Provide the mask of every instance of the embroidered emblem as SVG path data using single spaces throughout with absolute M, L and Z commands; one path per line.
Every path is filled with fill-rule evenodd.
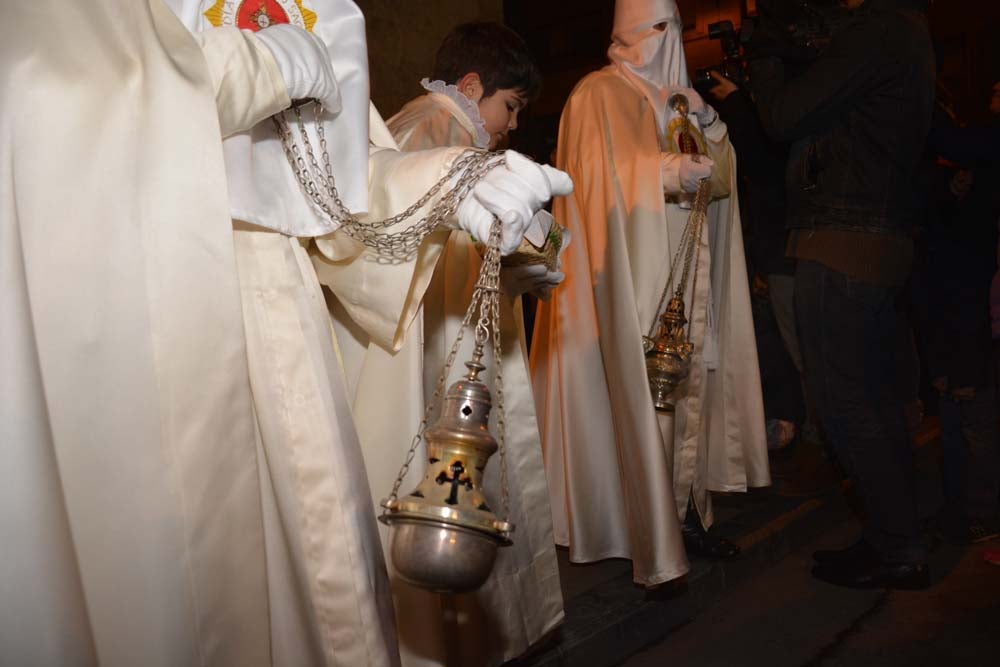
M 214 4 L 204 11 L 205 18 L 214 26 L 229 26 L 256 31 L 275 24 L 290 23 L 312 31 L 318 16 L 303 5 L 304 0 L 215 0 Z

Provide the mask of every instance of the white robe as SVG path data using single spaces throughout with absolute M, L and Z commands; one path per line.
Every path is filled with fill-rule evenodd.
M 158 0 L 91 0 L 84 4 L 39 0 L 5 4 L 0 33 L 0 446 L 0 545 L 0 654 L 5 665 L 271 665 L 268 598 L 254 428 L 220 135 L 242 129 L 238 117 L 253 123 L 289 103 L 284 91 L 260 83 L 268 64 L 237 34 L 226 44 L 205 44 L 205 52 Z M 205 58 L 217 47 L 228 49 L 233 76 L 216 91 Z M 216 93 L 243 101 L 230 111 L 215 108 Z
M 562 621 L 563 610 L 540 443 L 527 368 L 520 303 L 512 304 L 504 298 L 501 308 L 501 336 L 505 393 L 507 462 L 511 495 L 511 519 L 516 525 L 513 547 L 501 549 L 493 572 L 482 589 L 471 595 L 443 596 L 397 584 L 397 620 L 400 630 L 400 647 L 404 665 L 496 665 L 519 656 Z M 423 337 L 423 354 L 404 343 L 404 349 L 378 367 L 367 365 L 361 383 L 394 388 L 411 397 L 431 395 L 469 303 L 481 261 L 466 233 L 451 233 L 424 298 L 422 316 L 415 321 L 407 335 L 418 342 Z M 387 123 L 402 149 L 411 151 L 446 146 L 472 147 L 474 125 L 453 100 L 440 93 L 429 93 L 410 102 Z M 383 426 L 369 438 L 362 436 L 370 476 L 381 479 L 374 501 L 384 498 L 412 436 L 424 404 L 411 398 L 410 420 L 394 422 L 394 433 Z M 386 399 L 383 392 L 355 398 L 356 414 L 374 417 Z M 485 489 L 499 507 L 499 459 L 494 456 L 485 479 Z M 462 362 L 471 356 L 472 343 L 467 337 L 447 384 L 463 373 Z M 422 475 L 423 461 L 419 460 L 404 489 L 408 490 Z M 383 443 L 393 443 L 390 456 L 378 455 Z M 487 351 L 485 363 L 490 368 L 493 352 Z M 485 381 L 492 383 L 492 369 L 485 374 Z M 383 359 L 384 350 L 370 352 Z
M 693 311 L 691 328 L 695 351 L 690 378 L 680 388 L 675 417 L 655 413 L 647 383 L 642 338 L 649 331 L 688 212 L 664 201 L 657 122 L 647 98 L 612 65 L 582 79 L 570 96 L 561 118 L 557 163 L 575 179 L 574 195 L 556 200 L 553 214 L 575 237 L 562 259 L 567 280 L 538 311 L 530 361 L 543 441 L 557 543 L 567 545 L 574 563 L 613 557 L 632 558 L 636 583 L 653 586 L 681 575 L 688 569 L 678 525 L 692 495 L 705 525 L 712 522 L 709 490 L 736 491 L 769 484 L 763 413 L 736 195 L 711 204 L 699 255 L 697 293 L 684 298 Z M 721 122 L 706 131 L 708 150 L 719 172 L 735 180 L 735 161 Z M 706 328 L 711 314 L 718 339 L 714 371 L 706 363 Z
M 357 428 L 344 371 L 332 333 L 327 304 L 307 249 L 311 244 L 262 227 L 235 222 L 235 236 L 255 407 L 265 465 L 262 477 L 270 591 L 274 609 L 271 631 L 276 665 L 378 666 L 399 664 L 391 593 L 373 507 L 366 463 L 358 437 L 370 426 L 386 421 L 386 403 L 378 403 L 380 414 L 357 414 Z M 430 243 L 415 261 L 387 263 L 376 259 L 341 232 L 316 239 L 313 251 L 322 274 L 335 295 L 330 302 L 370 328 L 402 337 L 401 321 L 408 321 L 428 279 L 438 250 Z M 369 215 L 376 220 L 397 214 L 418 199 L 448 168 L 456 151 L 429 151 L 413 156 L 389 148 L 373 147 L 369 159 Z M 373 140 L 385 145 L 386 129 L 372 106 L 369 119 Z M 436 198 L 428 202 L 423 212 L 436 205 Z

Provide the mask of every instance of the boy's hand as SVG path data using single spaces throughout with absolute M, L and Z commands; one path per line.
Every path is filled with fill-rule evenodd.
M 531 292 L 545 301 L 551 294 L 551 290 L 565 279 L 565 274 L 559 271 L 549 271 L 544 264 L 525 264 L 511 267 L 502 267 L 500 276 L 501 284 L 509 299 L 513 300 L 525 293 Z

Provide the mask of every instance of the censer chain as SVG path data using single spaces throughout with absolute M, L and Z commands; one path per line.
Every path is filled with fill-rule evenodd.
M 380 221 L 361 221 L 345 206 L 336 187 L 320 107 L 317 103 L 314 108 L 321 165 L 307 131 L 300 106 L 293 108 L 301 148 L 284 112 L 274 115 L 273 121 L 287 159 L 302 189 L 310 200 L 326 217 L 325 224 L 332 231 L 340 229 L 372 250 L 382 259 L 403 260 L 411 258 L 428 234 L 446 224 L 475 185 L 491 170 L 504 163 L 501 155 L 478 150 L 468 150 L 455 160 L 448 172 L 417 201 L 401 213 Z M 481 355 L 482 348 L 491 338 L 495 365 L 495 390 L 497 401 L 498 450 L 500 455 L 501 497 L 504 521 L 509 517 L 509 494 L 505 440 L 505 417 L 500 343 L 499 286 L 501 223 L 495 218 L 486 252 L 470 304 L 418 428 L 390 494 L 390 500 L 398 499 L 399 490 L 411 466 L 432 414 L 438 408 L 447 380 L 464 340 L 465 333 L 479 314 L 474 327 L 477 353 Z M 411 219 L 451 182 L 455 185 L 440 198 L 433 210 L 403 231 L 397 232 L 382 231 Z
M 680 281 L 673 293 L 682 300 L 690 273 L 691 264 L 700 246 L 710 193 L 710 185 L 708 180 L 703 180 L 699 184 L 689 217 L 682 232 L 680 240 L 671 263 L 666 283 L 663 290 L 648 333 L 647 338 L 653 340 L 657 327 L 659 316 L 664 310 L 673 286 L 677 268 L 682 265 Z M 697 261 L 694 261 L 695 269 L 692 291 L 691 313 L 693 313 L 694 299 L 694 289 L 697 283 Z M 690 327 L 687 335 L 690 340 Z M 680 263 L 683 255 L 683 264 Z
M 464 340 L 465 332 L 471 326 L 474 330 L 476 353 L 473 358 L 478 362 L 483 346 L 491 338 L 495 369 L 495 390 L 497 401 L 497 438 L 500 461 L 502 520 L 507 521 L 509 517 L 509 492 L 506 459 L 505 434 L 505 419 L 501 354 L 499 305 L 500 301 L 500 254 L 501 222 L 495 218 L 491 230 L 490 237 L 470 303 L 458 333 L 446 359 L 443 370 L 437 379 L 434 392 L 425 409 L 423 416 L 389 496 L 389 501 L 398 499 L 399 491 L 414 459 L 421 440 L 433 414 L 438 407 L 450 373 Z
M 282 144 L 283 150 L 300 186 L 308 198 L 325 215 L 324 224 L 331 232 L 339 229 L 375 252 L 382 259 L 393 261 L 406 260 L 413 256 L 427 235 L 450 221 L 461 202 L 490 170 L 503 164 L 503 155 L 470 149 L 455 160 L 446 174 L 440 179 L 417 201 L 401 213 L 379 221 L 362 221 L 345 206 L 336 187 L 324 127 L 321 121 L 321 108 L 318 104 L 314 105 L 316 133 L 318 137 L 320 160 L 316 156 L 316 151 L 307 131 L 301 107 L 295 107 L 291 111 L 295 118 L 297 132 L 293 130 L 284 112 L 274 115 L 272 119 Z M 397 232 L 383 231 L 411 219 L 450 183 L 454 183 L 453 187 L 442 195 L 432 210 L 405 229 Z

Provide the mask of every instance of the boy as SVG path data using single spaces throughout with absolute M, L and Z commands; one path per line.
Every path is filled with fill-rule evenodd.
M 428 93 L 409 102 L 387 123 L 401 148 L 411 150 L 447 146 L 467 146 L 493 150 L 499 145 L 509 131 L 516 129 L 519 112 L 539 95 L 541 83 L 540 74 L 521 38 L 499 23 L 461 24 L 446 36 L 436 55 L 432 78 L 420 81 Z
M 562 620 L 563 611 L 540 444 L 528 375 L 518 294 L 526 290 L 547 288 L 561 281 L 561 274 L 547 272 L 543 266 L 530 266 L 519 271 L 505 269 L 503 279 L 508 297 L 501 306 L 501 335 L 511 520 L 516 526 L 513 546 L 501 550 L 489 581 L 474 596 L 444 597 L 403 586 L 394 587 L 402 664 L 463 664 L 496 665 L 519 656 Z M 492 22 L 460 25 L 447 36 L 437 54 L 432 79 L 422 81 L 428 93 L 408 103 L 387 125 L 403 151 L 457 146 L 495 148 L 516 125 L 518 113 L 539 93 L 540 75 L 522 40 L 510 30 Z M 468 233 L 450 234 L 425 296 L 423 310 L 423 349 L 411 357 L 404 348 L 380 372 L 395 378 L 410 377 L 408 396 L 423 394 L 430 397 L 467 309 L 482 261 Z M 360 434 L 372 480 L 381 474 L 370 454 L 383 442 L 408 442 L 415 424 L 401 419 L 396 435 L 363 427 Z M 384 494 L 401 461 L 394 455 L 381 466 L 387 479 L 372 481 L 376 494 Z M 485 483 L 489 496 L 498 504 L 500 497 L 498 457 L 487 469 Z M 461 362 L 470 356 L 472 345 L 468 334 L 448 384 L 461 376 Z M 492 357 L 488 352 L 486 382 L 495 388 Z M 355 414 L 367 413 L 361 394 L 356 397 Z M 386 401 L 384 393 L 372 396 L 373 407 Z M 345 329 L 338 329 L 338 340 L 349 346 Z

